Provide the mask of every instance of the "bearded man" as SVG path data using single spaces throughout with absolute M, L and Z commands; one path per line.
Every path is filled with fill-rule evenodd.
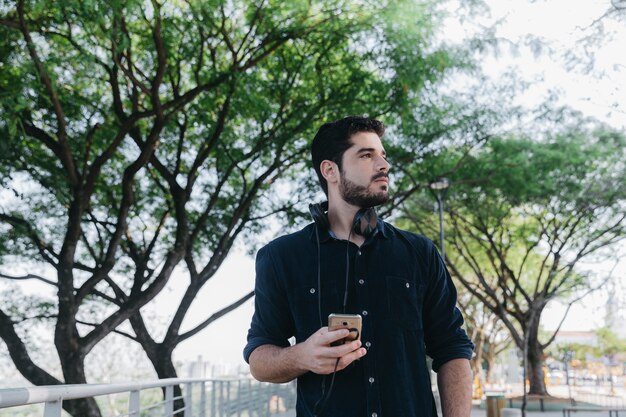
M 426 356 L 432 357 L 432 368 L 436 372 L 444 417 L 470 417 L 472 380 L 469 362 L 474 347 L 462 329 L 463 319 L 456 305 L 456 291 L 449 274 L 433 243 L 425 237 L 399 229 L 377 218 L 375 208 L 389 199 L 389 165 L 381 139 L 384 133 L 384 124 L 374 119 L 352 116 L 322 125 L 313 141 L 311 150 L 313 166 L 328 200 L 324 205 L 310 205 L 314 222 L 297 232 L 272 241 L 258 252 L 256 262 L 255 307 L 244 355 L 253 376 L 260 381 L 283 383 L 297 378 L 297 416 L 386 417 L 414 416 L 437 417 Z M 357 337 L 349 338 L 350 329 L 329 330 L 326 318 L 332 313 L 359 315 L 361 324 Z M 296 344 L 288 343 L 293 336 Z

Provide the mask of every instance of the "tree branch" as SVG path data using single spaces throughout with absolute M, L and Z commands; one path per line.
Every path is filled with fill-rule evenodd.
M 28 381 L 35 385 L 58 385 L 63 383 L 54 377 L 43 369 L 36 365 L 32 360 L 25 345 L 22 340 L 15 331 L 14 324 L 10 317 L 6 315 L 2 309 L 0 309 L 0 337 L 5 343 L 8 349 L 10 357 L 18 370 Z
M 45 243 L 39 236 L 31 224 L 31 223 L 21 218 L 0 213 L 0 220 L 1 220 L 15 227 L 20 227 L 24 228 L 28 236 L 37 249 L 44 260 L 56 268 L 58 265 L 58 259 L 59 255 L 54 252 L 51 246 Z M 51 258 L 50 255 L 54 257 L 55 259 Z
M 60 149 L 54 153 L 60 156 L 60 160 L 64 167 L 70 183 L 73 187 L 78 187 L 79 183 L 79 178 L 72 155 L 66 140 L 66 124 L 65 117 L 60 100 L 49 76 L 37 53 L 36 49 L 25 21 L 24 12 L 24 0 L 19 0 L 17 4 L 17 11 L 19 20 L 20 28 L 27 46 L 31 58 L 37 70 L 39 76 L 50 98 L 57 121 L 57 136 L 58 142 L 55 142 Z
M 135 342 L 139 342 L 137 337 L 123 331 L 117 329 L 113 329 L 112 332 L 123 336 Z M 77 323 L 80 324 L 92 327 L 96 327 L 100 324 L 96 323 L 92 323 L 79 320 L 76 320 Z
M 245 295 L 235 302 L 213 314 L 208 318 L 204 321 L 192 329 L 184 333 L 179 336 L 176 342 L 177 344 L 193 336 L 221 317 L 234 310 L 246 302 L 246 301 L 254 296 L 254 290 Z
M 35 274 L 30 273 L 26 275 L 20 276 L 13 276 L 0 273 L 0 278 L 3 278 L 11 280 L 26 280 L 33 279 L 38 280 L 55 287 L 59 287 L 58 286 L 57 282 L 48 279 Z

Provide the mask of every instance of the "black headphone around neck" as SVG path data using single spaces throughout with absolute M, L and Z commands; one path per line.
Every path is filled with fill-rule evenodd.
M 352 225 L 352 232 L 367 238 L 373 235 L 375 230 L 376 230 L 378 217 L 374 207 L 362 208 L 355 214 Z M 327 201 L 320 204 L 309 204 L 309 211 L 315 223 L 324 230 L 329 230 L 330 226 L 327 214 L 328 210 L 328 203 Z

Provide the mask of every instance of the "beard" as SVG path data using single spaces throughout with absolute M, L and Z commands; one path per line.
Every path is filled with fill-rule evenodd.
M 371 192 L 368 187 L 359 185 L 351 181 L 342 174 L 339 186 L 340 195 L 346 202 L 357 207 L 366 208 L 377 206 L 382 204 L 389 200 L 389 196 L 388 191 L 375 192 Z M 372 181 L 378 177 L 380 176 L 375 176 Z

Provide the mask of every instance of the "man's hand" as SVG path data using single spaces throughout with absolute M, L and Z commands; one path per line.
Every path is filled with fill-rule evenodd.
M 250 369 L 253 376 L 260 381 L 280 383 L 287 382 L 309 371 L 319 374 L 329 374 L 333 372 L 337 362 L 337 370 L 342 370 L 354 361 L 362 357 L 367 353 L 366 349 L 361 347 L 361 342 L 357 340 L 337 346 L 330 346 L 333 342 L 338 341 L 349 335 L 349 330 L 341 329 L 329 331 L 327 327 L 323 327 L 314 333 L 305 341 L 289 347 L 281 347 L 267 344 L 257 347 L 250 355 Z
M 310 371 L 319 374 L 329 374 L 333 372 L 338 358 L 337 370 L 342 370 L 354 361 L 364 356 L 367 352 L 365 348 L 361 348 L 361 344 L 360 340 L 356 340 L 337 346 L 331 346 L 332 343 L 343 339 L 349 335 L 349 329 L 340 329 L 329 332 L 328 327 L 322 327 L 299 346 L 303 366 Z

